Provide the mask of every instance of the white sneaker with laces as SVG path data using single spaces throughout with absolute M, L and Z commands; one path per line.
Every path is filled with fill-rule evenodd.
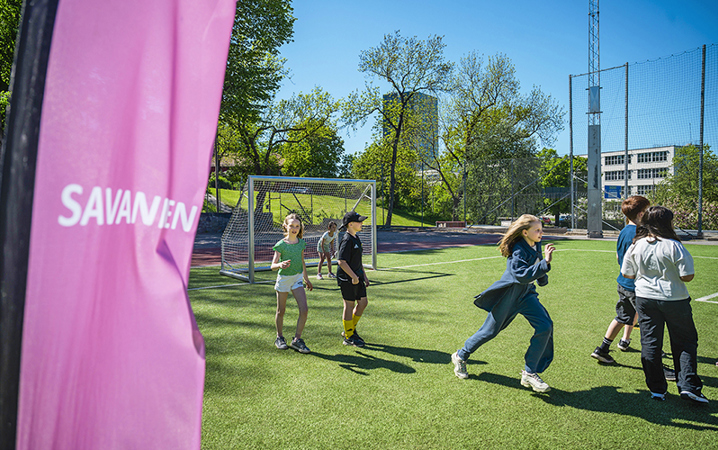
M 536 392 L 544 393 L 550 391 L 550 386 L 542 380 L 540 376 L 536 373 L 532 373 L 522 370 L 521 385 L 525 387 L 530 387 Z
M 320 273 L 318 274 L 317 274 L 316 278 L 319 280 L 323 280 L 323 277 L 321 273 Z
M 455 353 L 451 355 L 451 359 L 454 366 L 454 371 L 456 376 L 461 379 L 467 379 L 469 376 L 466 367 L 466 361 L 462 360 L 458 355 L 459 354 L 455 352 Z

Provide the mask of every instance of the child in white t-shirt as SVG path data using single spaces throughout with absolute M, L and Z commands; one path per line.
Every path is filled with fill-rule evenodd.
M 673 212 L 663 206 L 654 206 L 648 208 L 642 217 L 633 242 L 625 254 L 621 270 L 622 275 L 626 278 L 635 280 L 636 307 L 639 317 L 641 340 L 641 360 L 647 384 L 653 399 L 663 401 L 668 390 L 661 359 L 664 336 L 664 327 L 668 328 L 677 384 L 681 398 L 702 404 L 709 403 L 701 392 L 703 384 L 697 373 L 697 331 L 693 320 L 689 294 L 685 283 L 691 281 L 695 275 L 693 260 L 686 248 L 680 242 L 672 226 Z
M 331 221 L 328 225 L 328 229 L 322 236 L 318 242 L 317 247 L 317 251 L 320 256 L 320 260 L 317 271 L 317 279 L 323 279 L 321 271 L 324 260 L 326 260 L 329 278 L 337 278 L 332 271 L 332 265 L 331 260 L 332 256 L 335 252 L 335 244 L 338 235 L 337 231 L 337 224 Z

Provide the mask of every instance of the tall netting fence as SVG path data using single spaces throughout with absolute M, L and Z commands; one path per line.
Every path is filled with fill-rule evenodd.
M 269 271 L 274 254 L 273 246 L 284 237 L 283 222 L 286 216 L 293 213 L 299 216 L 304 228 L 303 238 L 306 242 L 305 259 L 307 266 L 317 266 L 320 256 L 316 246 L 333 221 L 340 228 L 346 212 L 353 211 L 368 217 L 358 235 L 362 243 L 365 264 L 376 268 L 376 183 L 370 180 L 328 179 L 262 176 L 250 176 L 221 238 L 221 274 L 248 281 L 254 282 L 254 271 Z M 343 232 L 335 231 L 339 234 L 334 247 L 336 252 Z
M 524 213 L 540 214 L 544 204 L 544 194 L 542 190 L 539 171 L 541 166 L 539 158 L 523 158 L 518 159 L 476 160 L 467 162 L 466 183 L 466 202 L 467 218 L 470 222 L 482 224 L 499 224 L 504 221 L 517 217 Z
M 718 139 L 718 45 L 714 44 L 662 58 L 605 69 L 600 72 L 601 178 L 604 194 L 604 230 L 612 228 L 611 218 L 620 217 L 619 205 L 622 198 L 637 194 L 651 197 L 655 191 L 676 169 L 672 157 L 683 148 L 703 146 L 704 152 L 712 151 Z M 588 74 L 570 76 L 570 125 L 573 155 L 586 155 L 588 151 Z M 579 217 L 585 209 L 587 197 L 579 192 L 573 202 Z M 693 199 L 692 208 L 698 210 L 698 192 L 684 192 Z M 713 224 L 718 218 L 705 217 Z M 621 152 L 628 155 L 628 162 L 621 156 Z M 694 214 L 694 228 L 698 217 Z

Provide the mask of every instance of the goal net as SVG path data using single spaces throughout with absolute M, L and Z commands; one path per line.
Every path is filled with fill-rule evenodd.
M 331 179 L 269 176 L 249 176 L 221 240 L 222 257 L 220 274 L 255 283 L 254 272 L 269 270 L 274 255 L 273 246 L 284 237 L 282 224 L 287 214 L 294 213 L 301 218 L 304 228 L 303 238 L 306 242 L 305 259 L 307 266 L 316 266 L 319 261 L 317 243 L 332 221 L 340 228 L 342 224 L 342 219 L 346 212 L 353 211 L 368 217 L 362 230 L 358 235 L 362 242 L 364 266 L 376 269 L 376 182 L 371 180 Z M 340 233 L 335 245 L 335 252 L 344 232 Z

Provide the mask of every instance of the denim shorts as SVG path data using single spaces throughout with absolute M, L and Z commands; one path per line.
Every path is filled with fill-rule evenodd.
M 625 325 L 633 325 L 633 321 L 636 313 L 635 304 L 636 306 L 636 296 L 635 291 L 630 291 L 626 289 L 619 284 L 617 288 L 619 299 L 616 305 L 616 321 Z

